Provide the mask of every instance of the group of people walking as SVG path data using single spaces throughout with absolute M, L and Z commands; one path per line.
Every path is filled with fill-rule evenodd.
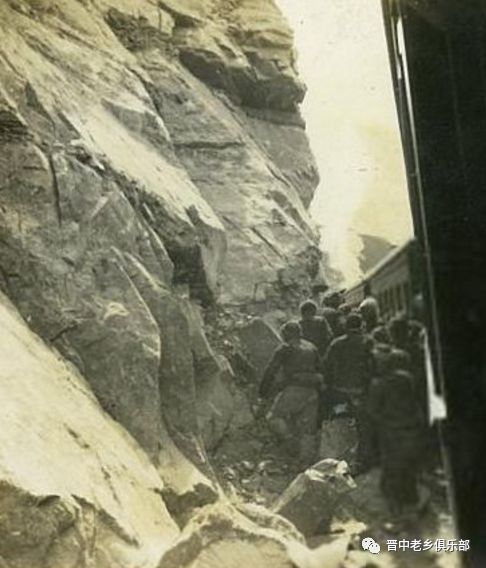
M 288 322 L 281 327 L 282 344 L 275 351 L 264 373 L 259 395 L 272 403 L 267 415 L 269 425 L 286 449 L 307 466 L 317 458 L 318 439 L 321 425 L 342 416 L 353 417 L 358 443 L 352 468 L 355 474 L 361 473 L 376 465 L 381 465 L 382 479 L 381 487 L 393 513 L 398 513 L 405 508 L 415 506 L 418 500 L 417 477 L 426 418 L 426 383 L 423 344 L 423 329 L 420 323 L 403 316 L 396 317 L 386 324 L 380 320 L 378 304 L 373 297 L 367 297 L 355 311 L 344 304 L 338 292 L 326 295 L 321 308 L 312 300 L 305 301 L 300 307 L 300 320 Z

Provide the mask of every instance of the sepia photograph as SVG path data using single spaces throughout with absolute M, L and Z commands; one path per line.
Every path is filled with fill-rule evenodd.
M 0 568 L 484 568 L 486 564 L 486 310 L 484 294 L 486 243 L 486 4 L 483 0 L 0 0 Z

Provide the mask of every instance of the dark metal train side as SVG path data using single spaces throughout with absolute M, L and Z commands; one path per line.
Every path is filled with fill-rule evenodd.
M 379 303 L 381 317 L 385 320 L 389 320 L 394 316 L 401 314 L 412 315 L 414 300 L 422 291 L 423 278 L 420 263 L 418 257 L 418 246 L 416 241 L 412 239 L 391 251 L 385 258 L 369 271 L 359 282 L 344 293 L 346 303 L 356 308 L 367 295 L 371 294 Z
M 451 466 L 457 516 L 460 537 L 471 541 L 471 550 L 467 556 L 467 566 L 482 568 L 486 565 L 486 353 L 485 345 L 486 333 L 486 157 L 486 0 L 382 0 L 385 25 L 406 165 L 416 237 L 426 254 L 422 256 L 426 276 L 424 290 L 428 312 L 427 317 L 433 367 L 436 375 L 445 388 L 448 417 L 442 429 Z

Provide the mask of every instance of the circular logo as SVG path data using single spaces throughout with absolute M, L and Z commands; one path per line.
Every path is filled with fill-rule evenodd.
M 375 542 L 373 538 L 369 537 L 362 539 L 362 547 L 363 549 L 368 551 L 373 554 L 377 554 L 380 553 L 381 548 L 379 544 Z

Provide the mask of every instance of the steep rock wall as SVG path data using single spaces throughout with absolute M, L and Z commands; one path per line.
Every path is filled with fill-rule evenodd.
M 158 471 L 134 439 L 116 422 L 104 412 L 80 373 L 32 332 L 6 297 L 0 293 L 0 320 L 2 324 L 2 340 L 0 344 L 0 394 L 2 398 L 2 412 L 0 416 L 0 566 L 7 568 L 154 568 L 158 566 L 180 567 L 197 564 L 215 566 L 240 565 L 250 557 L 261 566 L 308 568 L 321 565 L 325 553 L 310 551 L 304 546 L 302 535 L 287 521 L 262 508 L 241 507 L 240 512 L 221 496 L 217 503 L 208 505 L 208 486 L 190 463 L 184 460 L 168 437 L 164 436 L 165 450 Z M 168 486 L 157 473 L 181 477 L 182 481 Z M 174 485 L 193 485 L 182 499 L 174 491 Z
M 278 271 L 293 261 L 296 254 L 316 245 L 316 236 L 306 211 L 318 178 L 297 107 L 305 92 L 293 69 L 292 35 L 271 1 L 153 3 L 146 0 L 119 2 L 99 0 L 84 3 L 12 0 L 2 4 L 2 44 L 0 76 L 4 91 L 4 136 L 33 137 L 36 147 L 41 142 L 55 176 L 61 167 L 51 155 L 70 153 L 75 159 L 113 179 L 161 238 L 175 264 L 174 281 L 191 285 L 194 295 L 203 300 L 215 295 L 229 301 L 249 299 L 256 283 L 276 281 Z M 15 130 L 9 122 L 15 109 L 25 130 Z M 64 185 L 58 183 L 57 212 L 61 217 Z M 240 268 L 251 262 L 251 273 Z M 70 184 L 78 177 L 69 171 Z
M 104 413 L 84 380 L 75 369 L 50 350 L 28 328 L 7 300 L 0 293 L 0 317 L 2 324 L 2 340 L 0 344 L 0 390 L 2 401 L 0 424 L 0 559 L 2 566 L 25 568 L 47 568 L 89 566 L 157 566 L 160 558 L 178 537 L 179 529 L 169 514 L 162 499 L 164 487 L 156 470 L 146 455 L 124 429 Z
M 164 498 L 176 518 L 184 519 L 189 509 L 218 499 L 205 449 L 216 443 L 235 420 L 235 408 L 240 405 L 229 363 L 211 348 L 205 337 L 202 311 L 216 303 L 237 305 L 272 302 L 323 278 L 317 236 L 306 211 L 318 178 L 297 106 L 306 92 L 295 72 L 291 33 L 272 0 L 4 0 L 0 6 L 0 285 L 30 327 L 83 374 L 104 410 L 129 431 L 150 458 L 164 482 Z M 62 468 L 62 460 L 52 455 L 52 468 Z M 236 421 L 252 419 L 249 408 Z

